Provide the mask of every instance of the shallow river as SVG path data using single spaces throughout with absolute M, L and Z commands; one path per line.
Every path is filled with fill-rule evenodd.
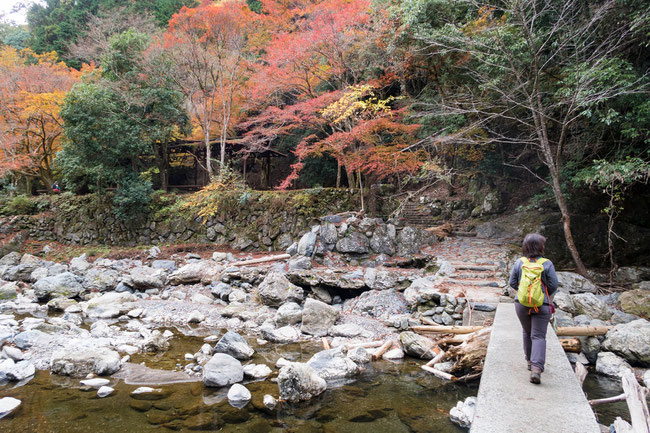
M 227 389 L 205 388 L 201 382 L 163 385 L 164 398 L 155 401 L 137 400 L 129 395 L 139 385 L 130 385 L 119 379 L 112 379 L 110 385 L 116 389 L 110 397 L 99 399 L 95 390 L 84 390 L 76 379 L 53 375 L 40 370 L 31 381 L 20 387 L 0 386 L 0 397 L 11 396 L 22 400 L 22 406 L 13 416 L 0 420 L 0 432 L 85 432 L 210 431 L 263 433 L 268 432 L 329 432 L 333 433 L 430 432 L 443 433 L 464 431 L 449 421 L 448 411 L 458 401 L 477 394 L 477 385 L 469 385 L 446 383 L 421 370 L 418 366 L 423 362 L 407 358 L 400 362 L 376 361 L 357 379 L 330 389 L 317 398 L 297 406 L 282 405 L 273 412 L 261 405 L 264 394 L 278 395 L 277 384 L 269 380 L 244 383 L 253 395 L 252 401 L 242 409 L 233 408 L 225 397 Z M 143 362 L 149 367 L 169 370 L 180 369 L 189 362 L 184 360 L 184 353 L 195 353 L 203 343 L 203 337 L 181 336 L 176 330 L 170 351 L 157 355 L 135 355 L 132 362 Z M 273 366 L 280 356 L 293 361 L 306 361 L 321 348 L 313 343 L 255 346 L 256 352 L 253 362 Z M 621 390 L 615 382 L 595 378 L 591 373 L 584 386 L 590 399 L 619 394 Z M 598 412 L 602 423 L 610 423 L 622 410 L 627 417 L 625 403 L 601 406 Z

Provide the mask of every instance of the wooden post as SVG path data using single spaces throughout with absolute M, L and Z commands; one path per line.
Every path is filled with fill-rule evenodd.
M 647 393 L 647 389 L 640 386 L 635 377 L 633 371 L 627 370 L 621 375 L 622 384 L 630 414 L 632 428 L 635 433 L 650 433 L 650 414 L 648 408 L 646 397 Z
M 581 343 L 579 339 L 577 338 L 572 338 L 570 339 L 559 339 L 560 342 L 565 352 L 580 353 L 581 351 Z
M 604 335 L 614 326 L 580 326 L 578 327 L 558 327 L 556 334 L 558 336 L 593 336 Z
M 626 400 L 626 396 L 624 393 L 613 397 L 604 398 L 600 399 L 589 400 L 589 404 L 593 406 L 596 405 L 604 404 L 609 403 L 618 402 Z

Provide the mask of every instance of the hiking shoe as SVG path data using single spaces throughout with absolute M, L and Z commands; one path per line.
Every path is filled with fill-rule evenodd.
M 540 384 L 541 380 L 541 374 L 542 372 L 540 368 L 532 365 L 530 377 L 530 382 L 534 384 Z
M 532 365 L 531 361 L 527 361 L 527 370 L 530 371 L 531 371 L 531 367 Z

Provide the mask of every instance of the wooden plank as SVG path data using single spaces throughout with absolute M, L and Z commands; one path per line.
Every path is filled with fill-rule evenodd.
M 262 257 L 262 258 L 247 260 L 238 262 L 230 263 L 229 266 L 243 266 L 248 265 L 268 262 L 282 260 L 287 259 L 292 256 L 288 254 L 281 254 L 279 255 Z
M 647 389 L 641 387 L 637 381 L 633 372 L 627 369 L 621 376 L 622 384 L 630 414 L 632 428 L 635 433 L 650 433 L 650 414 L 648 408 L 646 397 L 647 393 Z

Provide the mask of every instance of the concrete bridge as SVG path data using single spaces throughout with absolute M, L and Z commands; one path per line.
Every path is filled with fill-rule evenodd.
M 529 382 L 529 373 L 523 354 L 521 327 L 514 311 L 514 304 L 503 304 L 498 305 L 479 389 L 476 410 L 470 433 L 601 433 L 593 412 L 553 329 L 549 327 L 547 338 L 547 351 L 545 371 L 542 375 L 542 384 L 536 385 Z

